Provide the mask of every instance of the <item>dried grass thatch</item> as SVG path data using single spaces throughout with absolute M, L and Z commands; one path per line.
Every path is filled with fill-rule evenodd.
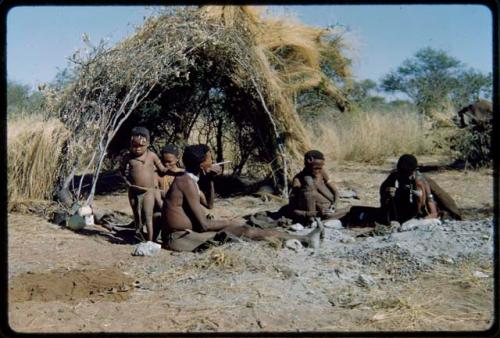
M 50 200 L 57 178 L 63 144 L 68 137 L 69 133 L 62 123 L 55 119 L 46 121 L 40 117 L 33 116 L 9 121 L 7 130 L 8 168 L 8 206 L 9 210 L 16 207 L 16 203 L 21 203 L 26 200 Z
M 219 160 L 225 157 L 229 147 L 236 174 L 241 173 L 246 163 L 261 163 L 272 171 L 283 170 L 289 175 L 298 169 L 304 152 L 310 149 L 310 141 L 296 112 L 293 98 L 301 91 L 318 86 L 334 98 L 340 107 L 346 107 L 345 97 L 332 78 L 325 75 L 323 69 L 327 67 L 337 80 L 349 78 L 349 61 L 342 53 L 342 39 L 339 33 L 331 30 L 309 27 L 288 18 L 263 18 L 255 8 L 244 6 L 206 6 L 198 8 L 183 8 L 148 19 L 136 33 L 113 48 L 89 45 L 89 57 L 74 54 L 75 71 L 79 75 L 73 84 L 55 96 L 53 101 L 61 119 L 71 132 L 66 165 L 61 172 L 67 177 L 75 167 L 79 171 L 92 171 L 97 176 L 108 149 L 128 147 L 128 132 L 134 124 L 146 125 L 152 132 L 157 144 L 172 142 L 184 145 L 196 128 L 216 152 Z M 92 160 L 87 164 L 79 160 L 85 152 Z

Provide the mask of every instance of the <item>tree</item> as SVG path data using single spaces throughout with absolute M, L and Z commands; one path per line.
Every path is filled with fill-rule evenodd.
M 8 112 L 18 111 L 24 108 L 29 97 L 29 86 L 20 84 L 20 83 L 8 80 L 7 87 L 7 98 Z
M 296 108 L 299 115 L 306 123 L 313 123 L 324 117 L 330 117 L 333 112 L 339 112 L 336 102 L 334 98 L 326 94 L 319 88 L 313 88 L 302 91 L 298 94 L 296 100 Z
M 370 92 L 376 89 L 377 85 L 375 81 L 368 79 L 364 79 L 366 80 L 357 81 L 353 81 L 352 86 L 349 92 L 348 91 L 349 99 L 354 102 L 358 102 L 358 103 L 362 102 L 366 100 L 370 94 Z
M 451 98 L 454 106 L 457 110 L 480 99 L 480 98 L 491 99 L 492 93 L 492 73 L 485 75 L 473 69 L 469 69 L 459 74 L 457 78 L 456 85 L 451 94 Z
M 31 91 L 29 86 L 15 81 L 7 80 L 7 108 L 8 116 L 12 116 L 17 115 L 21 113 L 33 113 L 40 109 L 43 99 L 43 95 L 40 93 Z
M 411 101 L 406 100 L 396 99 L 397 100 L 393 100 L 387 103 L 388 109 L 393 110 L 412 111 L 414 111 L 415 108 Z
M 353 81 L 350 87 L 347 92 L 348 98 L 353 107 L 363 110 L 370 110 L 374 109 L 379 110 L 386 110 L 387 106 L 387 103 L 384 97 L 373 94 L 379 92 L 378 86 L 376 82 L 370 79 L 367 79 L 359 81 Z
M 395 71 L 390 72 L 382 80 L 381 86 L 384 91 L 389 92 L 404 92 L 415 103 L 419 112 L 426 114 L 430 114 L 433 109 L 440 109 L 448 102 L 450 94 L 456 85 L 457 77 L 463 67 L 461 62 L 450 56 L 444 50 L 437 50 L 427 47 L 417 51 L 413 57 L 404 61 L 402 65 Z

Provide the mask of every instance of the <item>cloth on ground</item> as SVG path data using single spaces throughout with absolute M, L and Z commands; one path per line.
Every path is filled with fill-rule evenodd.
M 345 227 L 375 227 L 376 223 L 388 224 L 384 211 L 380 208 L 375 207 L 359 206 L 352 206 L 349 210 L 344 216 L 340 218 L 341 224 Z

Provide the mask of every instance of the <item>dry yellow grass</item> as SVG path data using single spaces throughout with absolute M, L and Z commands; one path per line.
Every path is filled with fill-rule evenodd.
M 60 155 L 63 142 L 68 136 L 68 132 L 60 122 L 54 119 L 45 121 L 42 117 L 36 116 L 25 117 L 9 120 L 7 127 L 8 169 L 8 209 L 12 209 L 17 202 L 29 200 L 45 200 L 50 199 L 58 173 Z
M 236 253 L 230 251 L 224 248 L 214 247 L 209 249 L 202 255 L 200 260 L 194 263 L 194 267 L 208 270 L 213 269 L 219 269 L 240 271 L 244 266 L 242 258 Z
M 391 113 L 373 111 L 371 112 L 355 112 L 342 115 L 338 120 L 317 124 L 315 135 L 311 137 L 316 148 L 324 152 L 328 158 L 338 161 L 353 161 L 379 163 L 384 161 L 387 157 L 400 155 L 404 153 L 421 154 L 434 152 L 433 138 L 428 137 L 428 133 L 416 114 L 403 112 Z
M 401 294 L 393 294 L 389 297 L 387 291 L 373 293 L 374 300 L 368 303 L 375 314 L 366 323 L 376 329 L 387 330 L 427 330 L 474 329 L 484 326 L 480 329 L 487 329 L 490 324 L 492 312 L 483 310 L 487 308 L 493 310 L 492 290 L 493 286 L 491 278 L 476 278 L 473 273 L 482 265 L 470 262 L 466 262 L 459 264 L 456 270 L 450 272 L 446 270 L 433 272 L 432 278 L 421 278 L 418 283 L 410 283 Z M 480 269 L 487 273 L 492 274 L 491 266 Z

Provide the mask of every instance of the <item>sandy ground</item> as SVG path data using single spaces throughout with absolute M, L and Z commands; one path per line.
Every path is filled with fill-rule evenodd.
M 54 225 L 33 214 L 11 213 L 8 219 L 9 325 L 18 332 L 178 332 L 369 331 L 418 330 L 488 330 L 493 318 L 493 179 L 491 169 L 472 172 L 442 170 L 428 174 L 453 196 L 466 215 L 467 221 L 422 225 L 408 231 L 379 234 L 365 228 L 349 229 L 328 228 L 320 250 L 280 248 L 277 242 L 245 242 L 231 243 L 200 253 L 175 253 L 163 250 L 154 257 L 136 257 L 131 255 L 134 246 L 99 226 L 93 226 L 77 233 Z M 383 165 L 335 164 L 328 171 L 342 190 L 355 189 L 360 199 L 342 199 L 341 205 L 378 205 L 378 187 L 393 165 L 393 160 Z M 276 210 L 280 205 L 278 200 L 264 201 L 251 195 L 216 200 L 215 217 L 232 218 L 262 210 Z M 98 196 L 95 206 L 131 214 L 125 193 Z M 420 160 L 431 163 L 434 158 Z

